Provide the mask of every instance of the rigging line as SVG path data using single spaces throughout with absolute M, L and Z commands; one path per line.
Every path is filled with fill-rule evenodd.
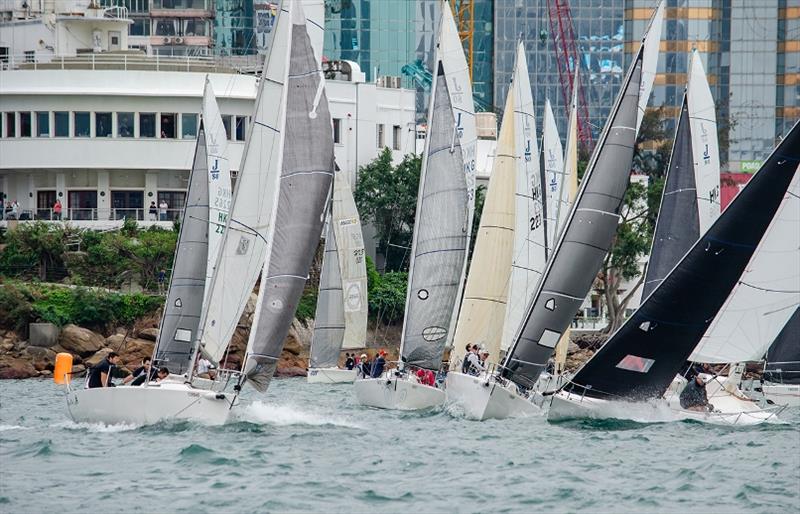
M 739 284 L 750 288 L 766 292 L 774 293 L 791 294 L 796 294 L 800 293 L 800 290 L 783 290 L 766 288 L 740 281 Z

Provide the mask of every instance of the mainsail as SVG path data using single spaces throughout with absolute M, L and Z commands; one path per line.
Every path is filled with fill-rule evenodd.
M 638 109 L 636 123 L 637 134 L 641 125 L 649 100 L 658 67 L 658 60 L 663 22 L 665 11 L 665 4 L 664 0 L 659 0 L 658 4 L 647 28 L 643 45 L 643 60 L 640 84 Z
M 204 120 L 201 120 L 192 168 L 190 174 L 185 206 L 175 253 L 174 263 L 166 302 L 155 349 L 155 364 L 168 367 L 171 373 L 182 374 L 191 369 L 195 345 L 195 338 L 203 305 L 206 271 L 209 247 L 208 236 L 209 200 L 209 188 Z
M 430 369 L 439 369 L 445 345 L 451 342 L 465 272 L 474 202 L 475 123 L 468 69 L 456 26 L 448 5 L 442 3 L 442 16 L 429 115 L 429 121 L 421 174 L 411 257 L 405 316 L 401 344 L 401 358 L 409 364 Z
M 552 251 L 558 232 L 558 222 L 559 204 L 561 197 L 561 191 L 564 186 L 566 177 L 565 172 L 563 150 L 555 119 L 549 99 L 545 103 L 542 140 L 545 183 L 546 213 L 547 244 L 548 253 Z
M 576 374 L 568 387 L 580 394 L 604 398 L 640 400 L 661 397 L 707 329 L 745 269 L 757 246 L 772 222 L 792 182 L 796 178 L 800 161 L 800 123 L 795 126 L 726 210 L 636 311 L 607 342 Z
M 720 167 L 715 104 L 698 51 L 694 50 L 692 53 L 686 99 L 692 141 L 691 148 L 694 165 L 700 233 L 704 233 L 718 217 L 720 213 Z
M 767 352 L 763 379 L 769 381 L 777 383 L 794 384 L 800 384 L 800 306 L 794 310 L 790 319 L 778 335 Z
M 273 197 L 270 187 L 274 187 L 274 178 L 279 171 L 284 139 L 283 121 L 285 116 L 286 94 L 284 86 L 288 64 L 290 25 L 285 6 L 278 14 L 258 88 L 253 119 L 245 146 L 231 207 L 211 283 L 207 285 L 210 301 L 204 310 L 197 336 L 202 351 L 211 360 L 217 362 L 222 358 L 246 305 L 264 263 L 267 246 L 266 238 L 273 209 Z
M 265 391 L 274 373 L 307 278 L 308 271 L 318 245 L 323 222 L 326 200 L 330 191 L 335 167 L 331 118 L 324 89 L 324 80 L 307 32 L 302 7 L 296 2 L 284 3 L 278 23 L 289 22 L 287 44 L 283 47 L 288 61 L 281 82 L 285 82 L 280 111 L 286 112 L 282 122 L 272 130 L 285 129 L 280 163 L 269 187 L 272 210 L 267 238 L 267 246 L 258 299 L 248 342 L 243 371 L 249 383 L 259 391 Z
M 800 302 L 800 206 L 800 178 L 796 174 L 768 230 L 724 305 L 691 355 L 690 360 L 698 362 L 722 363 L 756 361 L 761 360 L 770 345 L 786 324 Z
M 309 368 L 324 368 L 337 366 L 345 330 L 344 306 L 342 288 L 342 280 L 335 232 L 333 228 L 334 221 L 332 215 L 326 227 L 325 244 L 316 309 L 314 329 L 310 349 Z M 329 213 L 333 212 L 330 207 Z
M 206 136 L 209 204 L 208 225 L 208 255 L 206 271 L 206 285 L 211 283 L 214 271 L 216 265 L 231 204 L 232 190 L 229 161 L 226 156 L 227 138 L 221 115 L 214 95 L 210 80 L 206 77 L 203 100 L 202 117 Z M 210 287 L 206 287 L 204 301 L 208 302 Z
M 642 298 L 646 298 L 666 276 L 697 240 L 701 233 L 699 219 L 692 154 L 692 141 L 686 96 L 685 93 L 678 122 L 663 191 L 660 207 L 643 286 Z
M 642 48 L 635 57 L 585 175 L 574 206 L 552 254 L 514 344 L 505 361 L 503 375 L 522 386 L 531 387 L 538 379 L 556 345 L 582 303 L 591 286 L 616 233 L 620 211 L 628 185 L 636 133 L 636 123 L 642 62 Z
M 513 78 L 509 94 L 514 100 L 514 154 L 517 168 L 515 174 L 515 211 L 513 257 L 501 346 L 502 351 L 508 350 L 525 314 L 525 310 L 537 287 L 546 265 L 546 235 L 543 221 L 544 211 L 538 154 L 534 108 L 524 46 L 520 41 L 517 51 Z

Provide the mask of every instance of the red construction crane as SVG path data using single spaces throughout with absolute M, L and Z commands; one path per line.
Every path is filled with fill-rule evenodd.
M 580 65 L 579 55 L 577 49 L 570 9 L 568 0 L 547 0 L 550 26 L 550 32 L 555 52 L 564 105 L 569 106 L 572 96 L 572 91 L 575 68 Z M 593 141 L 587 105 L 585 100 L 583 88 L 578 84 L 577 126 L 579 139 L 586 149 L 591 150 Z

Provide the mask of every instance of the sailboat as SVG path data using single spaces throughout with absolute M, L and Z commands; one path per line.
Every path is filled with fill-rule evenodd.
M 659 421 L 687 418 L 727 424 L 749 424 L 775 420 L 780 408 L 755 412 L 703 412 L 671 409 L 660 399 L 704 335 L 748 265 L 774 221 L 800 171 L 800 123 L 797 123 L 729 206 L 656 287 L 639 308 L 583 366 L 563 389 L 552 397 L 549 419 L 588 417 L 636 419 L 642 421 Z
M 172 333 L 165 323 L 161 337 L 172 337 L 183 345 L 183 356 L 171 362 L 186 364 L 186 375 L 143 386 L 70 390 L 67 396 L 70 413 L 75 421 L 98 421 L 106 423 L 151 423 L 163 419 L 191 419 L 219 425 L 229 418 L 245 381 L 261 392 L 265 390 L 277 364 L 277 359 L 297 305 L 322 227 L 322 216 L 331 184 L 333 165 L 332 127 L 321 73 L 309 39 L 302 9 L 298 2 L 283 2 L 259 85 L 254 119 L 245 148 L 242 165 L 211 281 L 205 284 L 208 241 L 201 236 L 207 232 L 209 220 L 206 142 L 204 129 L 199 133 L 187 202 L 167 306 L 182 309 L 207 300 L 198 318 L 191 319 L 194 329 L 181 325 Z M 258 275 L 263 268 L 261 286 L 243 367 L 236 385 L 233 393 L 196 387 L 195 356 L 202 355 L 219 364 Z M 193 348 L 187 363 L 185 358 L 187 346 Z
M 769 348 L 765 357 L 765 364 L 761 382 L 758 386 L 759 392 L 768 400 L 780 405 L 786 405 L 793 408 L 800 407 L 800 343 L 800 307 L 797 307 L 789 320 Z
M 546 261 L 546 224 L 544 218 L 543 193 L 537 148 L 535 117 L 524 46 L 521 41 L 518 45 L 513 77 L 506 102 L 492 173 L 490 179 L 452 350 L 450 356 L 451 368 L 446 377 L 446 394 L 448 403 L 458 405 L 466 417 L 476 419 L 495 416 L 495 410 L 507 408 L 505 400 L 514 401 L 517 397 L 504 393 L 502 388 L 490 383 L 494 371 L 491 366 L 478 375 L 463 372 L 462 365 L 468 344 L 482 344 L 493 362 L 499 362 L 500 354 L 507 350 L 544 269 Z M 517 410 L 534 411 L 533 405 L 523 399 Z
M 445 347 L 451 343 L 465 274 L 474 203 L 476 129 L 469 74 L 457 28 L 448 3 L 443 1 L 432 88 L 428 131 L 423 158 L 409 272 L 409 279 L 398 369 L 389 371 L 386 376 L 355 380 L 356 399 L 363 405 L 381 408 L 408 410 L 424 409 L 442 404 L 445 398 L 444 390 L 417 380 L 414 371 L 431 372 L 440 370 Z
M 334 180 L 334 187 L 329 209 L 329 220 L 326 231 L 325 244 L 313 335 L 310 352 L 308 376 L 308 383 L 327 383 L 352 382 L 356 376 L 356 371 L 339 368 L 338 363 L 341 350 L 364 348 L 367 326 L 367 279 L 363 237 L 360 220 L 349 184 L 344 172 L 337 170 Z

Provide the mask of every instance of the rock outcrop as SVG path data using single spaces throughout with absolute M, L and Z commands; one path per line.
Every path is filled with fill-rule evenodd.
M 82 357 L 88 357 L 106 346 L 104 337 L 88 329 L 69 324 L 62 329 L 58 344 L 68 352 L 80 355 Z

